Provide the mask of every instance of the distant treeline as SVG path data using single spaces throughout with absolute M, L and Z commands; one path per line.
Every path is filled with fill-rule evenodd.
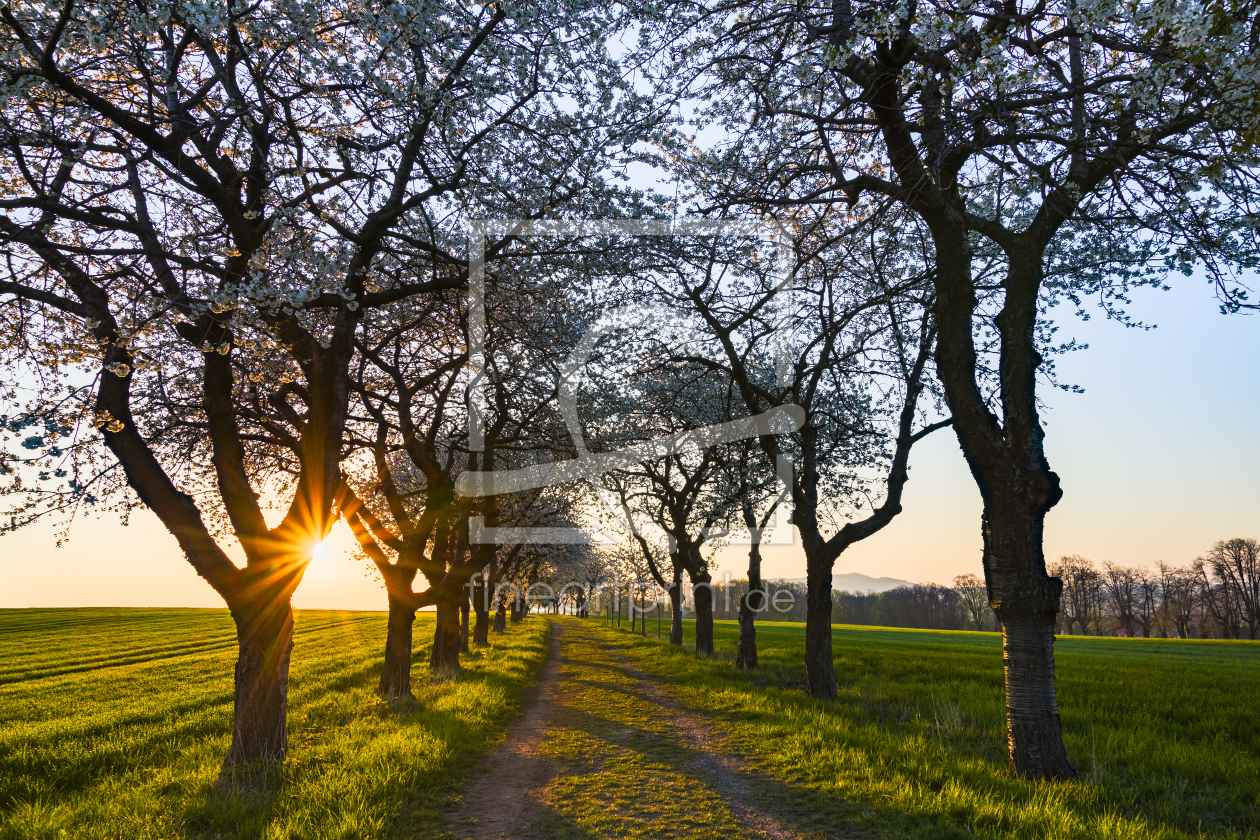
M 1048 572 L 1065 583 L 1056 631 L 1065 635 L 1089 635 L 1233 639 L 1260 638 L 1260 543 L 1253 539 L 1235 539 L 1217 542 L 1206 555 L 1183 567 L 1160 563 L 1152 570 L 1106 562 L 1099 564 L 1074 554 L 1048 564 Z M 836 623 L 929 629 L 998 631 L 983 581 L 973 574 L 956 577 L 952 587 L 926 582 L 879 592 L 832 591 L 832 622 Z M 780 580 L 765 583 L 770 603 L 757 618 L 772 621 L 805 621 L 805 582 Z M 738 603 L 747 590 L 746 580 L 713 583 L 715 619 L 738 619 Z
M 975 629 L 975 621 L 969 615 L 963 595 L 953 588 L 931 583 L 900 587 L 884 592 L 855 593 L 837 590 L 832 590 L 832 623 L 951 630 Z M 768 621 L 805 621 L 806 586 L 804 582 L 780 580 L 765 583 L 770 605 L 757 618 Z M 726 583 L 714 583 L 714 618 L 737 620 L 739 600 L 747 590 L 747 580 L 733 580 Z M 981 629 L 988 630 L 995 629 L 991 609 L 985 603 Z
M 1168 636 L 1204 638 L 1255 639 L 1260 635 L 1260 542 L 1254 539 L 1233 539 L 1216 543 L 1206 555 L 1183 567 L 1160 563 L 1153 569 L 1127 567 L 1108 562 L 1098 564 L 1077 555 L 1064 557 L 1049 566 L 1050 573 L 1063 579 L 1064 585 L 1058 632 L 1095 635 Z

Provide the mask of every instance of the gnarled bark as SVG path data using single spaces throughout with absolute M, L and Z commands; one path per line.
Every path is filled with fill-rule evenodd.
M 474 645 L 488 646 L 489 618 L 489 611 L 487 605 L 487 587 L 484 581 L 475 586 L 472 598 L 472 602 L 475 618 L 472 636 Z
M 758 665 L 758 659 L 756 642 L 755 613 L 749 602 L 751 598 L 758 597 L 758 593 L 752 592 L 746 594 L 741 598 L 739 606 L 739 631 L 736 660 L 736 667 L 740 669 L 756 669 Z
M 760 572 L 761 560 L 760 543 L 765 524 L 778 506 L 777 501 L 766 515 L 766 519 L 759 522 L 751 501 L 746 495 L 742 505 L 742 514 L 750 535 L 748 578 L 748 590 L 739 602 L 739 632 L 736 661 L 736 667 L 742 669 L 754 669 L 758 667 L 755 622 L 756 612 L 765 608 L 766 604 Z
M 389 609 L 384 661 L 377 694 L 386 699 L 411 698 L 411 664 L 413 645 L 413 627 L 415 616 L 415 607 L 391 596 L 389 600 Z
M 1054 639 L 1053 620 L 1047 621 L 1043 618 L 1028 620 L 1022 614 L 1002 623 L 1009 769 L 1015 776 L 1038 779 L 1074 779 L 1078 773 L 1070 764 L 1063 741 L 1056 696 L 1053 649 Z
M 713 639 L 713 622 L 711 576 L 707 571 L 689 575 L 693 585 L 693 602 L 696 614 L 695 623 L 695 649 L 697 653 L 713 654 L 714 650 Z
M 739 632 L 736 661 L 736 667 L 742 669 L 756 669 L 758 665 L 758 656 L 756 642 L 755 617 L 758 610 L 765 609 L 765 598 L 760 577 L 760 554 L 758 545 L 754 545 L 750 551 L 750 558 L 748 592 L 741 597 L 739 605 Z
M 455 670 L 461 668 L 459 657 L 461 633 L 459 607 L 453 599 L 440 599 L 437 604 L 434 638 L 430 662 L 430 666 L 433 671 L 446 670 Z
M 671 610 L 671 622 L 669 640 L 670 645 L 682 646 L 683 640 L 682 591 L 681 567 L 675 564 L 672 585 L 668 588 L 669 593 Z
M 285 758 L 287 747 L 287 695 L 289 666 L 293 640 L 293 618 L 291 608 L 287 600 L 282 604 L 265 605 L 261 608 L 251 605 L 234 608 L 232 614 L 237 628 L 238 658 L 235 669 L 233 736 L 225 766 L 244 764 L 255 761 L 281 762 Z
M 990 603 L 1003 627 L 1009 768 L 1015 775 L 1041 779 L 1071 779 L 1078 775 L 1067 760 L 1057 708 L 1053 659 L 1053 636 L 1062 588 L 1061 581 L 1046 574 L 1042 544 L 1044 517 L 1062 496 L 1058 478 L 1050 469 L 1042 445 L 1044 433 L 1037 411 L 1035 389 L 1037 370 L 1042 360 L 1035 347 L 1042 249 L 1033 238 L 1019 237 L 1005 243 L 1009 260 L 1005 302 L 995 321 L 999 331 L 1002 421 L 991 413 L 975 382 L 976 355 L 971 328 L 976 301 L 972 289 L 964 235 L 951 240 L 944 225 L 934 232 L 943 270 L 939 273 L 937 313 L 941 329 L 936 362 L 954 418 L 955 430 L 984 502 L 984 568 Z
M 831 618 L 832 613 L 831 586 L 832 563 L 807 558 L 806 653 L 805 659 L 807 692 L 810 696 L 820 699 L 833 700 L 838 696 L 834 667 Z
M 1069 763 L 1063 740 L 1057 703 L 1053 651 L 1055 626 L 1062 590 L 1062 581 L 1044 574 L 1040 519 L 1005 504 L 997 509 L 986 509 L 984 523 L 985 546 L 984 561 L 990 601 L 1002 626 L 1009 770 L 1016 776 L 1040 779 L 1073 779 L 1078 773 Z

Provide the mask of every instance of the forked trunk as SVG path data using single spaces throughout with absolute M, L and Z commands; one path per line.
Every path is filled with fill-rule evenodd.
M 1063 741 L 1057 702 L 1053 651 L 1055 623 L 1059 612 L 1062 580 L 1046 576 L 1042 551 L 1042 513 L 1023 510 L 1016 504 L 997 512 L 985 510 L 984 561 L 990 601 L 1002 626 L 1009 768 L 1015 776 L 1036 779 L 1076 779 L 1077 771 L 1070 765 Z
M 812 697 L 824 700 L 833 700 L 838 696 L 834 669 L 831 622 L 832 611 L 831 590 L 831 563 L 807 560 L 806 651 L 806 691 Z
M 387 700 L 412 697 L 411 682 L 411 666 L 415 610 L 390 597 L 384 663 L 377 693 Z
M 442 599 L 437 605 L 433 648 L 430 663 L 431 671 L 448 670 L 456 670 L 460 668 L 459 658 L 461 630 L 458 604 L 452 599 Z
M 711 654 L 714 652 L 713 633 L 712 592 L 709 575 L 706 573 L 693 579 L 693 599 L 696 613 L 695 624 L 695 649 L 697 653 Z
M 287 683 L 293 639 L 293 616 L 290 604 L 286 601 L 281 605 L 260 609 L 250 606 L 232 610 L 238 636 L 238 659 L 235 670 L 235 689 L 232 743 L 224 766 L 234 766 L 256 761 L 283 762 L 287 749 Z
M 1063 583 L 1046 575 L 1043 551 L 1044 515 L 1063 497 L 1058 477 L 1049 467 L 1043 447 L 1044 430 L 1038 415 L 1036 391 L 1038 372 L 1044 361 L 1035 344 L 1043 277 L 1042 257 L 1052 229 L 1040 228 L 1038 234 L 1016 237 L 1002 245 L 1008 260 L 1003 307 L 994 319 L 1000 337 L 1000 421 L 976 384 L 977 357 L 974 335 L 977 300 L 971 269 L 972 255 L 963 219 L 953 212 L 928 220 L 936 243 L 937 293 L 934 311 L 940 330 L 936 348 L 936 365 L 957 437 L 985 504 L 982 523 L 983 559 L 989 601 L 1003 629 L 1009 768 L 1017 776 L 1035 779 L 1071 779 L 1077 775 L 1067 759 L 1057 707 L 1053 661 L 1053 634 Z

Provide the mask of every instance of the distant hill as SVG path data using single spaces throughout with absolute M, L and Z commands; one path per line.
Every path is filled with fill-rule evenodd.
M 847 573 L 843 574 L 834 574 L 832 578 L 832 588 L 836 590 L 864 594 L 869 591 L 883 592 L 903 586 L 912 586 L 913 582 L 887 577 L 872 577 L 859 573 Z M 806 578 L 790 579 L 796 582 L 804 583 Z
M 869 591 L 883 592 L 903 586 L 912 586 L 913 582 L 887 577 L 872 577 L 859 573 L 847 573 L 845 574 L 833 574 L 832 581 L 832 586 L 835 590 L 859 593 L 865 593 Z

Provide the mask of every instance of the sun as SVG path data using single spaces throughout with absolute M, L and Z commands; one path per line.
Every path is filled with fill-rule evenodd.
M 329 538 L 325 538 L 322 542 L 317 543 L 313 548 L 311 556 L 312 560 L 318 560 L 322 559 L 328 555 L 331 549 Z

